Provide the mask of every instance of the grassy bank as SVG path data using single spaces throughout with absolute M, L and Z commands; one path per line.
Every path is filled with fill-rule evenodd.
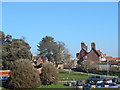
M 62 81 L 75 80 L 83 80 L 87 79 L 90 75 L 82 74 L 76 72 L 72 72 L 66 71 L 62 69 L 58 69 L 59 75 L 59 80 Z M 74 87 L 65 86 L 65 84 L 64 86 L 65 82 L 58 82 L 60 83 L 49 85 L 42 85 L 37 88 L 66 88 L 67 89 L 68 88 L 69 89 Z
M 77 72 L 72 72 L 66 71 L 62 69 L 58 69 L 59 75 L 59 79 L 60 81 L 71 80 L 84 80 L 88 78 L 88 77 L 92 75 L 81 74 Z
M 46 85 L 42 85 L 39 87 L 37 88 L 74 88 L 72 87 L 67 86 L 63 85 L 66 83 L 56 83 L 58 84 Z

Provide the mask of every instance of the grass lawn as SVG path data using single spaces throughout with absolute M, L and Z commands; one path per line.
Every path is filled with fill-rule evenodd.
M 66 71 L 62 69 L 58 69 L 58 72 L 59 72 L 59 81 L 69 81 L 69 80 L 75 80 L 76 81 L 76 80 L 85 80 L 92 75 L 82 74 L 77 72 L 69 72 L 69 71 Z M 55 89 L 55 88 L 58 88 L 59 89 L 59 88 L 62 88 L 62 89 L 72 89 L 72 90 L 76 88 L 71 87 L 63 85 L 66 84 L 66 82 L 60 82 L 56 84 L 52 84 L 52 85 L 41 85 L 41 86 L 39 86 L 38 88 L 41 88 L 41 89 L 44 88 L 45 89 L 45 88 L 48 89 L 48 88 L 51 88 L 51 89 L 54 88 Z M 109 88 L 109 90 L 118 90 L 113 88 Z M 100 89 L 100 88 L 97 88 L 95 90 Z M 35 90 L 35 89 L 32 89 L 32 90 Z M 103 88 L 101 90 L 103 90 Z M 120 88 L 118 89 L 119 90 Z M 105 89 L 106 90 L 106 88 Z M 94 89 L 93 89 L 94 90 Z
M 81 74 L 77 72 L 72 72 L 66 71 L 62 69 L 58 69 L 59 75 L 59 79 L 60 81 L 73 80 L 84 80 L 88 78 L 88 77 L 92 75 Z
M 63 83 L 59 83 L 51 85 L 42 85 L 37 88 L 74 88 L 72 87 L 63 85 L 66 83 L 61 82 Z
M 83 80 L 87 79 L 90 75 L 82 74 L 76 72 L 72 72 L 66 71 L 62 69 L 58 69 L 59 75 L 59 80 L 62 81 L 75 80 Z M 59 83 L 51 85 L 42 85 L 37 88 L 72 88 L 74 87 L 65 86 L 65 84 L 64 86 L 65 82 L 59 82 Z

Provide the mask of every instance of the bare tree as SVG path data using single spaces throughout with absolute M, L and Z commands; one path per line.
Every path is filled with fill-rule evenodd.
M 89 60 L 83 60 L 85 61 L 81 62 L 80 66 L 82 70 L 88 73 L 90 72 L 88 71 L 95 70 L 96 69 L 96 65 L 91 65 Z

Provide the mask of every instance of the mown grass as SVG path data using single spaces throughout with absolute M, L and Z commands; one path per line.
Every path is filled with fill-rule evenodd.
M 60 83 L 49 85 L 42 85 L 37 88 L 74 88 L 72 87 L 67 86 L 63 85 L 66 84 L 62 82 Z
M 66 71 L 62 69 L 60 69 L 58 70 L 59 74 L 59 80 L 62 81 L 75 80 L 83 80 L 87 79 L 90 75 L 82 74 L 76 72 L 72 72 Z M 74 88 L 72 87 L 67 86 L 63 85 L 67 83 L 66 82 L 58 82 L 60 83 L 49 85 L 42 85 L 37 88 Z
M 58 70 L 59 74 L 59 79 L 60 81 L 73 80 L 84 80 L 91 76 L 92 75 L 82 74 L 81 74 L 77 72 L 72 72 L 66 71 L 62 69 L 60 69 Z

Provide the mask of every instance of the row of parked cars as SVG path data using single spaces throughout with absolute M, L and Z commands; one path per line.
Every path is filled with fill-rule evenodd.
M 107 87 L 105 86 L 110 87 L 115 87 L 113 88 L 120 87 L 116 84 L 120 84 L 120 77 L 112 78 L 113 79 L 108 79 L 104 78 L 104 75 L 94 75 L 92 76 L 85 80 L 87 81 L 83 82 L 82 80 L 79 80 L 75 82 L 68 81 L 67 84 L 67 85 L 72 86 L 82 86 L 84 90 L 85 89 L 96 88 Z M 94 85 L 96 87 L 91 87 Z

